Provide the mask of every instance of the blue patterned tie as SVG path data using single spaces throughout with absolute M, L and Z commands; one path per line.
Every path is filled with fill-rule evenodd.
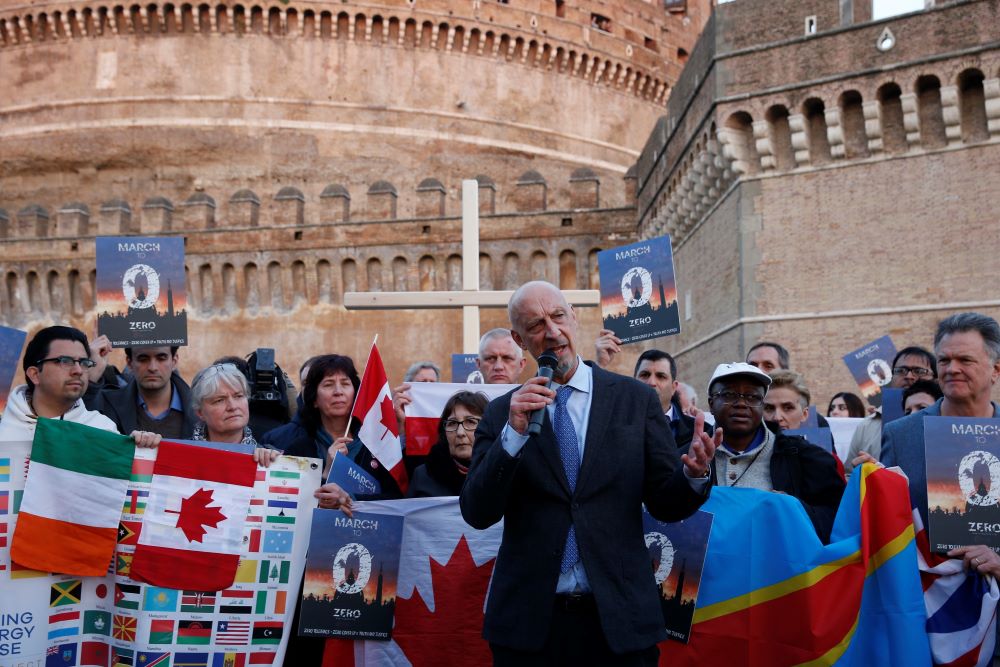
M 580 464 L 580 458 L 576 430 L 567 410 L 567 402 L 573 390 L 570 386 L 562 386 L 557 390 L 554 420 L 554 428 L 564 469 L 571 491 L 575 490 Z M 575 532 L 575 527 L 571 524 L 561 561 L 561 572 L 566 573 L 574 566 L 579 559 L 579 552 Z

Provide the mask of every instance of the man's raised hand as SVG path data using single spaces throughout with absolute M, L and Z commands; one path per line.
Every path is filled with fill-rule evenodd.
M 694 433 L 688 453 L 682 455 L 681 459 L 689 477 L 696 478 L 707 476 L 716 450 L 723 442 L 723 428 L 717 428 L 711 438 L 705 433 L 704 428 L 705 419 L 704 414 L 700 412 L 695 419 Z

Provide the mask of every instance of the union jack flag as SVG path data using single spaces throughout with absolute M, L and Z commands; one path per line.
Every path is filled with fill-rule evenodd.
M 941 666 L 985 667 L 992 664 L 995 645 L 997 608 L 1000 592 L 997 582 L 993 577 L 984 577 L 974 572 L 966 570 L 962 559 L 948 558 L 933 553 L 919 512 L 913 508 L 913 519 L 916 536 L 918 564 L 920 569 L 927 615 L 926 627 L 934 664 Z

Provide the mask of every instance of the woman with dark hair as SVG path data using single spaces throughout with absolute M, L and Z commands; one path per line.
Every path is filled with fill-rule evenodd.
M 849 392 L 839 392 L 833 396 L 829 404 L 827 417 L 845 417 L 864 418 L 867 414 L 863 401 L 856 395 Z
M 341 453 L 374 477 L 381 484 L 382 492 L 377 499 L 400 499 L 402 494 L 394 478 L 372 455 L 357 436 L 360 423 L 351 416 L 355 397 L 360 384 L 360 378 L 351 358 L 343 355 L 330 354 L 312 358 L 303 388 L 303 405 L 291 422 L 265 434 L 261 441 L 275 446 L 287 455 L 319 458 L 325 462 L 324 477 L 328 474 L 335 452 Z M 343 503 L 349 510 L 351 498 L 337 484 L 325 484 L 315 493 L 322 508 L 340 508 Z M 373 495 L 359 498 L 359 500 L 376 499 Z
M 448 399 L 441 415 L 438 431 L 439 437 L 437 442 L 431 449 L 425 463 L 415 469 L 406 497 L 458 496 L 461 492 L 471 459 L 475 431 L 489 401 L 483 393 L 460 391 Z
M 347 456 L 357 465 L 372 475 L 381 484 L 381 493 L 377 495 L 359 496 L 357 500 L 396 499 L 403 497 L 398 485 L 388 470 L 378 462 L 357 436 L 360 423 L 351 416 L 355 397 L 360 386 L 360 378 L 351 358 L 343 355 L 331 354 L 311 358 L 302 393 L 302 406 L 291 422 L 265 434 L 262 441 L 276 445 L 285 455 L 318 458 L 326 462 L 323 473 L 325 480 L 337 452 Z M 318 665 L 322 662 L 326 640 L 322 638 L 302 637 L 293 634 L 288 642 L 284 665 Z M 334 482 L 319 487 L 314 493 L 322 509 L 339 509 L 349 516 L 352 514 L 352 500 L 349 494 Z M 293 623 L 294 628 L 298 628 L 301 606 L 297 603 Z

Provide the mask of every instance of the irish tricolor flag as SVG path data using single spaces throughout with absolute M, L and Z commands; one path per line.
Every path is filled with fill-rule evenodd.
M 251 455 L 165 441 L 159 445 L 141 531 L 131 566 L 130 578 L 157 586 L 181 590 L 216 591 L 230 587 L 235 579 L 242 543 L 242 538 L 257 467 Z
M 11 549 L 11 558 L 15 563 L 31 570 L 85 576 L 99 576 L 106 573 L 115 549 L 118 524 L 129 481 L 135 448 L 132 438 L 68 421 L 38 418 L 31 454 L 31 461 Z

